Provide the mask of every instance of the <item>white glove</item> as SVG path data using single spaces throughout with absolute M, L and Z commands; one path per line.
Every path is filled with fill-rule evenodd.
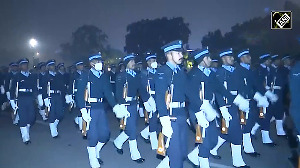
M 297 135 L 298 139 L 298 142 L 300 142 L 300 135 Z
M 173 128 L 172 130 L 170 118 L 169 116 L 162 116 L 164 117 L 160 117 L 160 121 L 162 126 L 162 132 L 166 137 L 171 138 L 173 133 Z
M 0 89 L 1 87 L 1 94 L 5 94 L 5 90 L 3 85 L 1 85 Z
M 72 96 L 67 94 L 66 96 L 65 94 L 65 99 L 67 104 L 73 103 L 74 101 L 72 98 Z
M 203 100 L 203 104 L 201 105 L 200 110 L 203 110 L 205 114 L 206 118 L 209 122 L 213 120 L 217 117 L 217 113 L 216 111 L 211 105 L 209 101 L 210 100 Z
M 49 98 L 45 98 L 47 99 L 44 99 L 45 106 L 49 108 L 51 105 L 50 99 Z
M 245 112 L 249 112 L 249 101 L 247 100 L 239 94 L 238 94 L 234 100 L 233 103 L 239 107 L 239 109 Z
M 38 103 L 40 107 L 42 107 L 44 102 L 43 103 L 42 94 L 39 94 L 37 97 Z
M 146 111 L 151 112 L 155 112 L 156 110 L 156 104 L 154 99 L 151 95 L 146 103 L 145 101 L 144 104 L 144 108 L 145 106 Z
M 266 97 L 273 103 L 274 103 L 278 100 L 278 96 L 270 91 L 267 91 L 265 94 Z
M 10 103 L 13 110 L 17 110 L 18 108 L 18 107 L 15 102 L 15 100 L 10 100 Z
M 220 110 L 222 115 L 226 122 L 226 126 L 228 129 L 229 125 L 229 121 L 232 120 L 232 117 L 229 112 L 227 107 L 226 106 L 222 106 L 221 108 L 220 106 Z
M 82 117 L 86 122 L 90 122 L 92 118 L 90 117 L 90 113 L 88 113 L 86 108 L 81 108 L 83 109 L 80 109 L 82 116 Z
M 262 96 L 259 92 L 256 92 L 253 98 L 253 99 L 257 101 L 257 107 L 268 107 L 269 105 L 269 103 L 266 96 Z
M 197 119 L 198 124 L 202 127 L 205 128 L 207 128 L 209 126 L 209 122 L 207 120 L 205 116 L 204 111 L 200 111 L 196 113 L 195 114 L 195 115 Z
M 10 92 L 6 92 L 7 99 L 10 100 Z
M 125 106 L 126 105 L 120 105 L 118 104 L 113 107 L 113 111 L 115 114 L 117 118 L 130 117 L 130 114 Z

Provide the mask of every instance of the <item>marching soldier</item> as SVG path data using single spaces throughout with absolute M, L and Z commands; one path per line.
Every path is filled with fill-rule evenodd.
M 44 82 L 46 74 L 46 63 L 44 62 L 42 62 L 38 64 L 37 67 L 39 71 L 37 75 L 37 84 L 38 94 L 37 101 L 38 99 L 38 103 L 39 107 L 38 105 L 40 115 L 41 115 L 43 120 L 45 121 L 49 118 L 46 117 L 45 108 L 42 97 L 42 86 L 46 85 L 44 83 Z
M 259 115 L 259 111 L 258 107 L 263 108 L 267 108 L 269 105 L 268 101 L 266 96 L 263 96 L 265 89 L 255 81 L 258 77 L 251 67 L 251 57 L 249 49 L 247 49 L 242 51 L 236 56 L 239 58 L 240 64 L 236 66 L 238 71 L 240 71 L 241 77 L 243 80 L 242 88 L 240 92 L 241 95 L 250 100 L 250 110 L 248 118 L 245 125 L 243 129 L 243 142 L 244 152 L 249 155 L 253 157 L 256 157 L 261 155 L 257 152 L 255 152 L 254 148 L 251 141 L 251 137 L 250 133 L 252 128 L 257 121 L 258 123 Z
M 35 115 L 34 104 L 35 96 L 37 93 L 36 81 L 35 76 L 30 73 L 28 69 L 28 64 L 29 62 L 27 58 L 20 60 L 19 64 L 20 70 L 12 79 L 11 90 L 10 88 L 11 98 L 10 103 L 14 111 L 18 111 L 18 114 L 20 119 L 19 124 L 23 142 L 27 145 L 27 144 L 31 143 L 29 134 L 30 128 L 34 123 L 35 121 Z
M 154 80 L 156 72 L 157 65 L 156 58 L 156 54 L 147 53 L 145 60 L 147 64 L 147 69 L 143 69 L 141 72 L 141 79 L 142 87 L 147 90 L 147 93 L 154 98 L 155 96 Z M 145 123 L 149 122 L 149 124 L 146 128 L 141 131 L 141 136 L 146 140 L 150 140 L 152 150 L 156 150 L 158 146 L 157 135 L 158 126 L 159 126 L 157 113 L 156 111 L 152 112 L 149 114 L 145 115 Z
M 49 60 L 46 65 L 48 71 L 45 77 L 45 81 L 43 86 L 42 87 L 43 97 L 46 108 L 46 113 L 48 116 L 49 125 L 50 129 L 51 136 L 54 138 L 58 138 L 58 132 L 57 128 L 60 120 L 62 120 L 64 115 L 63 110 L 63 92 L 65 89 L 65 83 L 64 78 L 62 75 L 58 75 L 55 69 L 56 67 L 55 68 L 56 61 L 54 60 Z
M 78 105 L 82 114 L 83 119 L 87 124 L 88 136 L 88 146 L 87 148 L 89 156 L 90 166 L 93 168 L 99 168 L 103 162 L 100 158 L 100 151 L 105 144 L 110 138 L 110 134 L 107 115 L 104 110 L 103 99 L 106 98 L 109 103 L 113 108 L 113 110 L 118 118 L 130 116 L 129 112 L 126 110 L 125 106 L 119 105 L 116 104 L 109 81 L 109 78 L 107 74 L 103 72 L 103 63 L 100 54 L 89 56 L 89 59 L 91 68 L 88 72 L 84 72 L 79 76 L 78 81 L 78 89 L 76 97 Z
M 133 54 L 129 54 L 122 59 L 126 68 L 124 72 L 119 73 L 116 78 L 116 98 L 118 103 L 125 105 L 130 114 L 130 117 L 126 117 L 123 121 L 125 121 L 126 125 L 125 130 L 121 132 L 119 136 L 114 140 L 114 144 L 119 154 L 123 154 L 123 150 L 122 147 L 125 142 L 129 139 L 129 146 L 132 160 L 138 163 L 143 163 L 145 159 L 141 157 L 139 150 L 138 152 L 136 137 L 137 139 L 137 94 L 139 94 L 144 102 L 145 109 L 149 112 L 153 112 L 156 111 L 155 102 L 154 100 L 146 91 L 141 85 L 140 78 L 134 70 L 135 68 L 135 59 L 134 61 L 135 56 Z
M 240 78 L 240 72 L 234 66 L 234 59 L 232 49 L 224 51 L 219 54 L 222 60 L 222 67 L 219 68 L 216 73 L 217 78 L 232 95 L 236 96 L 234 99 L 230 98 L 225 98 L 219 95 L 216 96 L 223 119 L 221 120 L 225 121 L 226 127 L 228 130 L 227 134 L 223 132 L 218 138 L 218 142 L 216 146 L 210 151 L 211 154 L 218 157 L 217 152 L 219 148 L 225 141 L 229 141 L 231 144 L 232 156 L 233 166 L 238 167 L 242 167 L 249 168 L 244 161 L 241 153 L 242 135 L 242 131 L 240 121 L 240 116 L 239 109 L 242 111 L 244 115 L 248 116 L 249 112 L 249 101 L 245 100 L 239 93 L 241 89 L 240 88 L 242 85 L 242 81 Z
M 58 74 L 59 78 L 62 78 L 64 83 L 64 89 L 60 90 L 62 91 L 62 99 L 63 103 L 65 100 L 65 103 L 63 105 L 63 110 L 65 109 L 64 107 L 68 104 L 74 103 L 74 100 L 72 99 L 72 95 L 67 93 L 69 82 L 69 76 L 66 72 L 65 68 L 64 63 L 59 63 L 57 66 L 57 73 L 58 71 L 57 76 Z
M 69 100 L 73 100 L 75 101 L 71 108 L 72 111 L 72 108 L 75 108 L 78 113 L 78 115 L 74 120 L 77 125 L 78 125 L 80 131 L 81 129 L 82 131 L 82 116 L 79 109 L 78 110 L 77 104 L 78 104 L 76 96 L 77 95 L 78 87 L 78 80 L 81 75 L 84 71 L 84 66 L 82 61 L 79 61 L 75 63 L 76 69 L 77 70 L 73 72 L 70 77 L 70 81 L 68 91 L 68 95 L 71 95 L 71 99 Z
M 274 78 L 271 69 L 271 62 L 272 62 L 270 54 L 265 54 L 259 57 L 261 63 L 255 71 L 258 75 L 257 82 L 259 82 L 259 85 L 263 86 L 265 89 L 265 93 L 264 95 L 268 98 L 271 103 L 275 103 L 278 99 L 277 95 L 273 93 L 271 87 L 273 86 L 273 82 Z M 267 108 L 265 113 L 266 113 L 263 118 L 260 118 L 258 122 L 254 125 L 251 131 L 251 133 L 253 136 L 261 125 L 261 128 L 262 138 L 263 144 L 273 147 L 277 145 L 271 140 L 269 133 L 270 125 L 270 121 L 273 116 L 273 112 Z
M 216 127 L 217 124 L 215 119 L 217 115 L 217 113 L 213 107 L 214 105 L 215 94 L 221 94 L 227 97 L 231 97 L 232 96 L 229 92 L 225 90 L 224 86 L 218 82 L 214 73 L 210 68 L 212 62 L 208 48 L 200 50 L 200 49 L 194 50 L 191 54 L 194 58 L 196 64 L 188 74 L 189 84 L 189 89 L 193 91 L 193 99 L 190 100 L 189 110 L 190 114 L 191 122 L 196 129 L 196 143 L 199 144 L 189 155 L 188 153 L 188 159 L 196 166 L 200 166 L 200 168 L 209 168 L 209 162 L 210 150 L 217 144 L 218 136 L 220 131 Z M 193 110 L 190 106 L 196 106 L 196 111 Z M 197 129 L 198 125 L 201 126 Z
M 187 83 L 187 78 L 185 72 L 178 66 L 183 62 L 182 47 L 182 41 L 178 40 L 169 43 L 162 47 L 163 50 L 167 59 L 167 63 L 161 67 L 157 69 L 157 74 L 155 80 L 155 95 L 157 106 L 157 110 L 159 113 L 160 120 L 162 127 L 162 133 L 167 139 L 166 144 L 167 152 L 166 156 L 156 168 L 165 168 L 169 167 L 174 168 L 183 168 L 183 163 L 186 158 L 187 154 L 187 139 L 186 141 L 188 127 L 186 123 L 187 117 L 185 110 L 185 105 L 186 97 L 190 98 L 190 94 L 187 93 L 189 87 Z
M 278 100 L 270 105 L 269 110 L 273 112 L 276 122 L 276 126 L 277 136 L 286 136 L 286 134 L 283 128 L 284 112 L 285 111 L 284 106 L 284 93 L 283 91 L 284 87 L 288 85 L 284 72 L 284 71 L 281 65 L 281 60 L 279 56 L 278 55 L 274 55 L 271 57 L 273 61 L 271 69 L 273 76 L 273 85 L 271 89 L 272 93 L 276 94 L 278 96 Z
M 9 72 L 7 76 L 6 77 L 4 87 L 8 101 L 12 100 L 11 99 L 11 94 L 10 92 L 11 88 L 11 84 L 12 80 L 17 73 L 18 73 L 19 69 L 18 65 L 20 65 L 16 62 L 13 62 L 9 64 Z M 17 113 L 13 119 L 13 124 L 16 125 L 18 124 L 19 116 Z
M 112 86 L 113 93 L 115 94 L 116 86 L 115 88 L 116 78 L 116 66 L 115 65 L 111 65 L 109 68 L 111 69 L 108 71 L 110 82 Z

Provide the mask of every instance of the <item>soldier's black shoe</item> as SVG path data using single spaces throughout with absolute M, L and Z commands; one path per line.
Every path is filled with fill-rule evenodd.
M 262 143 L 265 145 L 270 147 L 274 147 L 278 145 L 275 143 Z
M 251 137 L 251 138 L 256 140 L 257 138 L 257 137 L 254 133 L 254 135 L 250 133 Z
M 211 154 L 209 155 L 215 159 L 219 159 L 217 160 L 221 159 L 221 156 L 219 155 L 213 155 Z
M 284 139 L 288 139 L 288 136 L 286 135 L 277 135 L 277 137 L 284 138 Z
M 188 163 L 190 163 L 190 165 L 194 168 L 200 168 L 200 165 L 196 165 L 187 158 Z
M 132 160 L 140 164 L 141 163 L 142 163 L 146 160 L 144 158 L 140 158 L 136 160 Z
M 100 165 L 103 165 L 103 161 L 99 158 L 97 158 L 98 161 Z
M 23 143 L 26 145 L 27 145 L 31 143 L 31 141 L 29 140 Z
M 56 139 L 59 138 L 59 135 L 57 135 L 52 138 Z
M 246 165 L 244 166 L 238 166 L 240 167 L 233 166 L 236 168 L 249 168 L 251 167 Z
M 148 144 L 149 142 L 150 144 L 150 140 L 149 139 L 145 139 L 142 135 L 140 135 L 141 137 L 144 141 L 144 142 Z
M 252 157 L 259 157 L 260 155 L 260 153 L 256 152 L 250 153 L 246 153 L 246 152 L 244 153 Z
M 82 137 L 85 141 L 87 138 L 87 136 L 82 136 Z

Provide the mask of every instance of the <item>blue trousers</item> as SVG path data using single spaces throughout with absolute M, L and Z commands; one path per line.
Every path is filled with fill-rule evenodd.
M 220 134 L 220 130 L 216 127 L 216 120 L 214 120 L 209 123 L 209 127 L 205 129 L 205 137 L 202 144 L 199 144 L 199 156 L 204 158 L 208 158 L 210 155 L 210 150 L 214 148 L 217 144 L 218 140 L 218 135 Z M 201 130 L 203 135 L 203 127 Z
M 18 101 L 18 105 L 19 109 L 18 112 L 20 120 L 19 121 L 19 125 L 20 127 L 24 127 L 28 125 L 27 124 L 33 125 L 35 121 L 35 117 L 34 101 L 34 97 L 32 96 L 19 96 Z
M 159 120 L 157 114 L 158 114 L 157 111 L 154 113 L 153 112 L 152 118 L 149 118 L 149 132 L 155 132 L 156 131 L 157 132 L 159 128 Z
M 230 115 L 231 113 L 232 119 L 229 124 L 228 133 L 229 134 L 221 134 L 221 138 L 225 139 L 227 141 L 235 145 L 241 145 L 242 141 L 242 129 L 240 123 L 240 118 L 239 114 L 238 107 L 234 105 L 232 105 L 228 108 Z
M 255 100 L 250 100 L 250 109 L 248 119 L 246 121 L 246 125 L 244 126 L 243 133 L 250 133 L 253 127 L 258 120 L 259 118 L 259 107 L 258 109 L 257 104 Z
M 130 113 L 130 117 L 128 117 L 126 122 L 125 133 L 129 136 L 129 140 L 133 140 L 137 139 L 137 120 L 138 116 L 137 109 L 137 103 L 135 102 L 136 103 L 132 103 L 128 106 L 127 107 L 128 112 Z
M 62 95 L 58 94 L 52 94 L 51 97 L 51 101 L 50 99 L 51 105 L 49 114 L 49 118 L 48 119 L 50 123 L 53 123 L 56 119 L 61 120 L 63 119 L 64 113 L 63 108 Z
M 110 137 L 110 131 L 107 116 L 106 112 L 104 110 L 103 106 L 101 107 L 102 106 L 95 108 L 92 107 L 90 111 L 90 114 L 92 119 L 90 123 L 87 138 L 88 136 L 88 144 L 90 147 L 94 147 L 96 146 L 98 142 L 105 143 L 109 141 Z
M 186 118 L 182 116 L 178 116 L 176 121 L 172 121 L 171 124 L 173 131 L 172 137 L 170 141 L 170 145 L 168 149 L 167 150 L 167 155 L 169 156 L 170 162 L 170 167 L 173 168 L 183 168 L 183 163 L 187 156 L 187 143 L 188 139 L 187 134 L 188 126 L 186 122 Z

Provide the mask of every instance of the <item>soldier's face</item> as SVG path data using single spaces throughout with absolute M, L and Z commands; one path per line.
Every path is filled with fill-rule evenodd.
M 53 64 L 51 65 L 48 66 L 49 71 L 55 71 L 55 64 Z
M 148 67 L 151 68 L 151 64 L 155 62 L 157 62 L 155 61 L 157 60 L 152 58 L 148 60 L 147 63 Z
M 292 61 L 290 60 L 292 59 L 286 58 L 288 59 L 284 59 L 284 65 L 289 66 L 290 66 Z
M 223 56 L 222 59 L 224 65 L 233 65 L 234 63 L 234 57 L 232 56 Z
M 127 69 L 131 69 L 131 70 L 135 69 L 135 60 L 130 60 L 127 65 Z
M 247 55 L 243 56 L 240 58 L 241 62 L 247 64 L 251 64 L 251 56 L 250 55 Z
M 272 61 L 273 60 L 269 59 L 265 61 L 265 65 L 268 66 L 270 66 L 272 62 Z
M 173 63 L 178 64 L 176 65 L 182 64 L 183 60 L 183 56 L 182 52 L 178 51 L 171 51 L 170 54 L 168 54 L 167 58 L 168 56 L 168 61 Z
M 84 68 L 83 64 L 78 65 L 76 66 L 77 70 L 81 70 L 80 71 L 84 69 Z
M 17 71 L 18 70 L 18 66 L 11 66 L 11 71 Z
M 275 61 L 274 59 L 274 63 L 277 67 L 278 66 L 281 64 L 281 60 L 280 59 L 276 59 Z
M 42 66 L 40 70 L 41 72 L 45 72 L 46 70 L 46 66 Z
M 26 63 L 24 63 L 20 65 L 21 72 L 22 71 L 27 71 L 28 69 L 28 64 Z
M 203 58 L 203 61 L 207 67 L 210 67 L 211 65 L 211 60 L 210 56 L 207 56 Z

